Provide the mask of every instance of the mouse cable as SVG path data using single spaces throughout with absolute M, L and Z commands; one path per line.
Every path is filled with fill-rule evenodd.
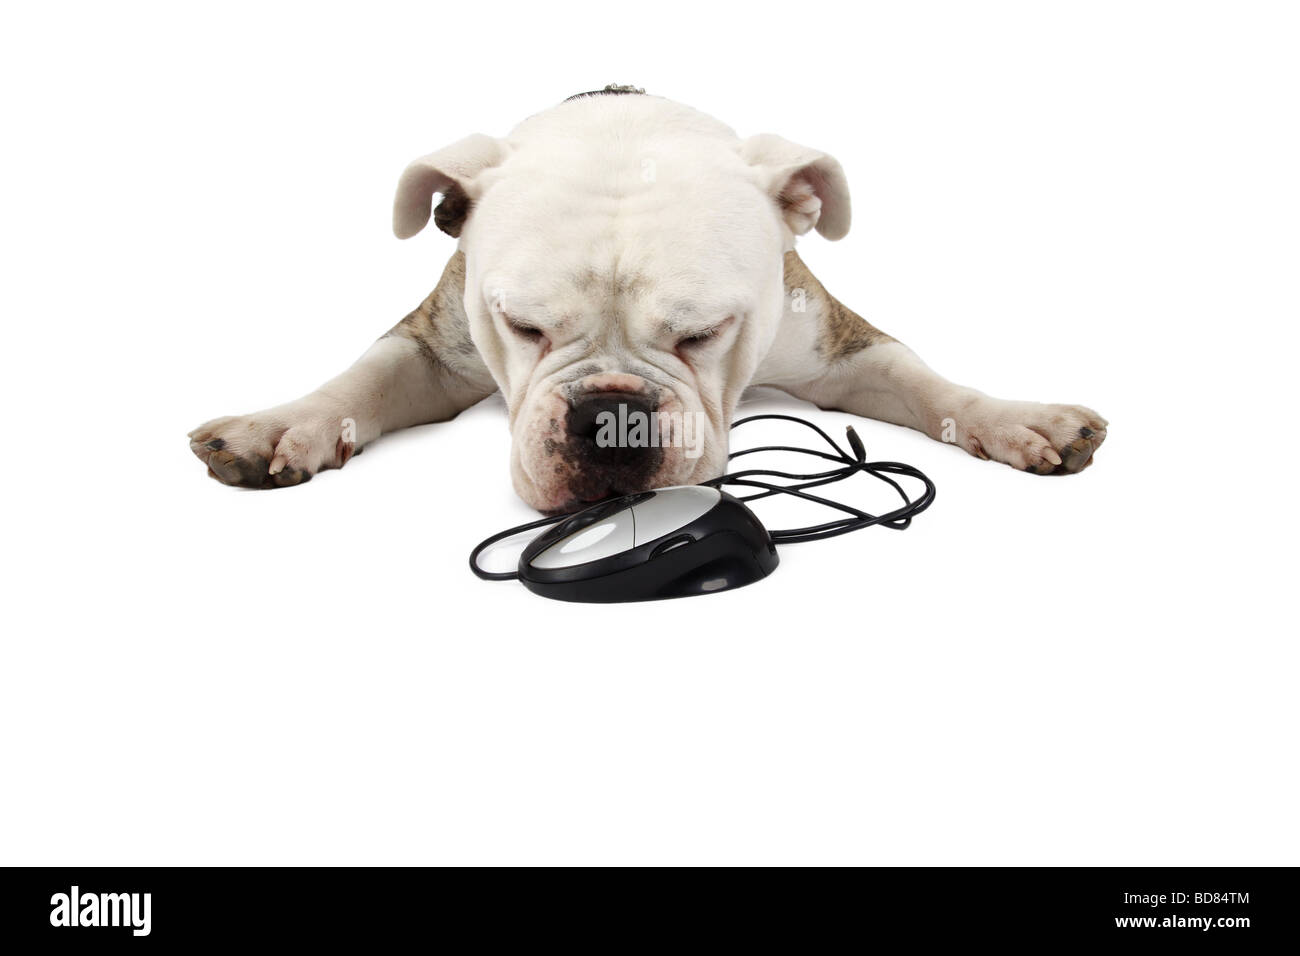
M 760 446 L 730 452 L 728 460 L 763 452 L 785 452 L 807 455 L 838 463 L 838 467 L 826 471 L 804 474 L 757 468 L 734 472 L 700 483 L 721 490 L 726 486 L 741 486 L 759 489 L 756 493 L 737 498 L 747 503 L 778 494 L 787 494 L 844 512 L 848 517 L 808 527 L 769 531 L 773 543 L 789 543 L 825 539 L 875 525 L 901 530 L 909 527 L 912 517 L 926 510 L 934 501 L 936 490 L 934 483 L 917 468 L 898 462 L 868 462 L 864 445 L 853 426 L 847 426 L 846 435 L 853 454 L 847 453 L 822 429 L 811 421 L 784 414 L 760 414 L 733 421 L 732 429 L 757 420 L 778 420 L 794 422 L 812 429 L 833 449 L 834 454 L 821 450 L 778 445 Z M 843 503 L 808 493 L 807 489 L 822 487 L 845 479 L 859 472 L 868 474 L 890 485 L 903 501 L 902 506 L 884 514 L 874 515 Z M 571 516 L 566 513 L 547 517 L 507 529 L 484 540 L 472 551 L 469 560 L 471 571 L 484 580 L 516 580 L 518 571 L 492 572 L 481 568 L 477 559 L 484 550 L 507 538 L 556 523 Z M 924 494 L 913 500 L 891 475 L 915 478 L 925 486 Z M 759 478 L 778 479 L 790 484 L 773 483 Z
M 936 494 L 935 484 L 920 470 L 902 463 L 885 461 L 868 462 L 864 445 L 853 426 L 847 426 L 846 433 L 853 455 L 848 454 L 822 429 L 812 422 L 795 416 L 779 414 L 760 414 L 733 421 L 732 429 L 753 421 L 766 420 L 790 421 L 811 428 L 834 450 L 834 454 L 821 450 L 778 445 L 758 446 L 731 452 L 729 460 L 762 452 L 785 452 L 808 455 L 839 463 L 839 467 L 827 471 L 803 474 L 758 468 L 735 472 L 701 483 L 721 489 L 730 485 L 758 488 L 758 493 L 738 497 L 741 501 L 748 502 L 778 494 L 787 494 L 844 512 L 850 517 L 808 527 L 769 531 L 772 540 L 777 543 L 791 543 L 824 539 L 875 525 L 901 530 L 909 527 L 912 517 L 926 510 L 934 501 Z M 846 479 L 860 472 L 869 474 L 891 486 L 904 503 L 898 509 L 879 515 L 874 515 L 843 503 L 808 493 L 806 489 L 824 486 Z M 891 474 L 920 480 L 926 489 L 920 497 L 912 500 Z M 761 477 L 792 482 L 780 484 L 756 480 Z
M 571 513 L 561 513 L 514 527 L 498 533 L 482 541 L 471 553 L 469 560 L 471 570 L 479 577 L 485 580 L 517 580 L 519 575 L 517 571 L 493 572 L 482 569 L 478 562 L 479 555 L 486 549 L 500 541 L 524 532 L 554 524 L 571 516 Z

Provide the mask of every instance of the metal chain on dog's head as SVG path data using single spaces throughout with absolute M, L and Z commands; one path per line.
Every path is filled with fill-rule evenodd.
M 638 88 L 631 85 L 607 84 L 602 90 L 590 91 L 577 94 L 566 98 L 564 102 L 582 98 L 604 95 L 635 94 L 644 95 L 646 91 L 642 88 Z

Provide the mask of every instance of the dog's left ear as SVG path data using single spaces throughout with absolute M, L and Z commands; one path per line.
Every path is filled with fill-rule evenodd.
M 848 234 L 850 223 L 850 198 L 847 182 L 840 163 L 828 154 L 796 144 L 772 134 L 759 134 L 744 140 L 740 146 L 740 156 L 760 175 L 760 184 L 779 205 L 785 222 L 795 235 L 802 235 L 815 226 L 818 233 L 831 240 L 838 240 Z
M 458 236 L 478 193 L 474 181 L 483 171 L 501 162 L 505 155 L 505 149 L 499 140 L 482 134 L 474 134 L 440 150 L 417 159 L 408 165 L 400 178 L 394 203 L 393 228 L 398 238 L 405 239 L 418 234 L 429 221 L 433 194 L 440 193 L 444 196 L 433 215 L 437 227 L 452 236 Z

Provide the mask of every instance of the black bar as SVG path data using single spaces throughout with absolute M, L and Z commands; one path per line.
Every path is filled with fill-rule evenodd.
M 667 946 L 754 941 L 808 950 L 900 939 L 923 943 L 1097 944 L 1250 950 L 1263 944 L 1292 946 L 1298 935 L 1294 869 L 1016 869 L 836 869 L 823 872 L 647 872 L 603 874 L 594 880 L 580 870 L 567 874 L 452 872 L 432 869 L 36 868 L 5 870 L 0 906 L 0 940 L 44 947 L 73 944 L 90 949 L 279 943 L 395 947 L 416 941 L 456 944 L 468 932 L 471 946 L 490 945 L 521 935 L 535 945 L 593 942 L 611 948 L 652 943 Z M 73 886 L 79 910 L 72 919 Z

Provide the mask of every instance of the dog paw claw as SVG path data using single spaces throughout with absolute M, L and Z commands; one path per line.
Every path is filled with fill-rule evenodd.
M 298 417 L 280 412 L 213 420 L 191 431 L 188 436 L 191 451 L 206 465 L 208 476 L 231 486 L 264 489 L 290 487 L 306 483 L 320 470 L 341 467 L 360 449 L 342 439 L 340 420 L 318 415 Z
M 1090 409 L 1080 406 L 1049 405 L 991 400 L 976 410 L 967 429 L 966 448 L 978 457 L 991 458 L 1027 472 L 1040 475 L 1077 474 L 1092 464 L 1096 452 L 1105 440 L 1108 422 Z

